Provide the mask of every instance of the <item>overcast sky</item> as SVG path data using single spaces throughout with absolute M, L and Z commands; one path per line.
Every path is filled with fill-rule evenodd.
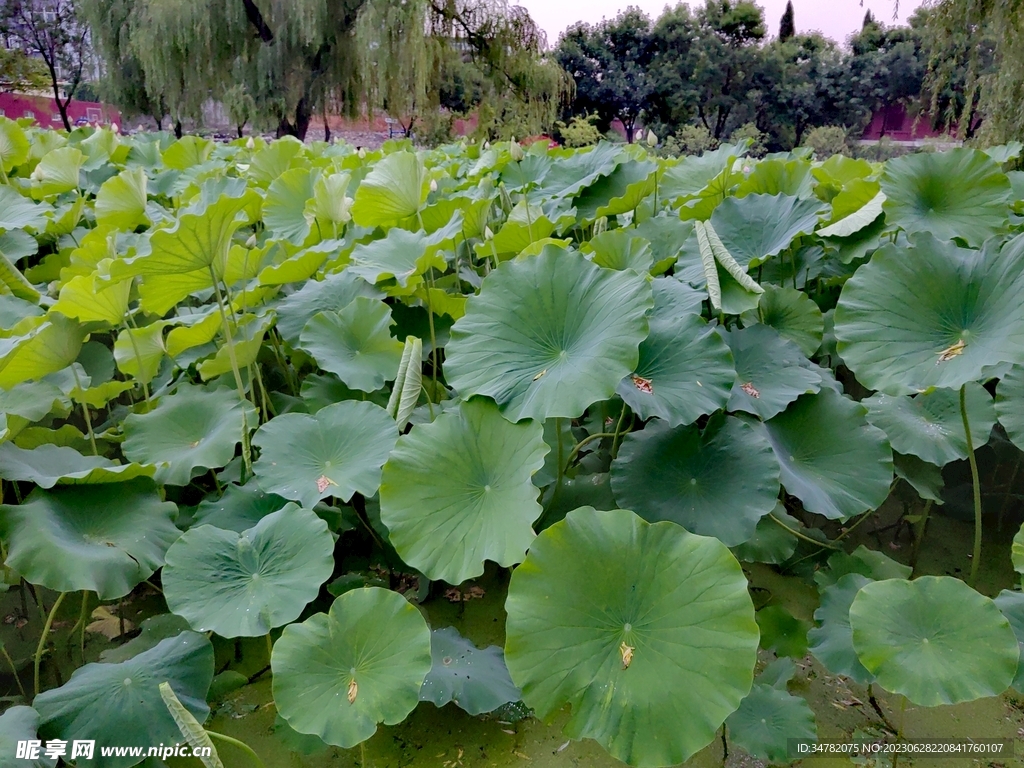
M 860 27 L 866 11 L 870 8 L 878 19 L 887 23 L 892 23 L 894 0 L 836 0 L 793 0 L 797 32 L 817 30 L 840 42 Z M 604 17 L 611 18 L 630 5 L 639 6 L 653 18 L 657 17 L 666 5 L 666 0 L 511 0 L 515 4 L 521 5 L 528 9 L 534 19 L 547 32 L 549 43 L 553 46 L 562 30 L 576 21 L 598 22 Z M 779 20 L 785 8 L 786 0 L 757 0 L 765 10 L 771 34 L 777 34 Z M 901 0 L 899 21 L 903 22 L 923 0 Z M 693 7 L 699 0 L 690 0 Z

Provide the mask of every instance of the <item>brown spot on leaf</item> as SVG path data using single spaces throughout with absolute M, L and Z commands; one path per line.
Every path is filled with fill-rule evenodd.
M 354 704 L 358 694 L 358 684 L 353 678 L 348 685 L 347 695 L 347 699 L 350 704 Z
M 640 391 L 646 394 L 653 394 L 653 385 L 651 380 L 637 375 L 632 375 L 631 379 L 635 387 Z
M 322 474 L 316 481 L 316 486 L 319 493 L 323 493 L 330 485 L 338 485 L 334 481 Z
M 622 660 L 623 670 L 628 669 L 631 663 L 635 649 L 636 648 L 628 645 L 623 641 L 620 645 L 619 649 Z
M 962 354 L 967 343 L 961 338 L 954 344 L 946 348 L 940 353 L 936 364 L 948 361 Z
M 760 392 L 749 382 L 748 382 L 741 385 L 741 389 L 749 396 L 756 399 L 760 399 Z

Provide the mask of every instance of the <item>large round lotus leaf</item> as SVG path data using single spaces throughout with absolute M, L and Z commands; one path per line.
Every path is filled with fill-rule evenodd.
M 433 630 L 431 634 L 432 667 L 423 684 L 419 694 L 420 701 L 429 701 L 440 707 L 452 702 L 470 714 L 475 715 L 491 712 L 508 703 L 520 701 L 522 693 L 512 682 L 505 664 L 503 650 L 495 645 L 480 650 L 451 626 Z
M 321 499 L 332 496 L 346 502 L 357 492 L 365 496 L 373 496 L 379 487 L 381 470 L 398 437 L 396 424 L 383 408 L 368 402 L 345 401 L 320 409 L 315 416 L 304 414 L 287 414 L 271 419 L 256 432 L 252 441 L 262 452 L 253 467 L 260 489 L 299 502 L 302 507 L 311 508 Z
M 891 245 L 878 250 L 846 283 L 835 311 L 835 332 L 840 356 L 864 386 L 896 395 L 938 387 L 958 389 L 963 383 L 982 379 L 984 368 L 1006 362 L 1024 363 L 1024 304 L 1018 299 L 1024 291 L 1024 236 L 1017 236 L 998 251 L 998 241 L 992 240 L 979 252 L 936 240 L 929 232 L 913 236 L 909 249 Z
M 20 448 L 12 443 L 0 444 L 0 479 L 33 482 L 43 488 L 51 488 L 58 484 L 91 484 L 116 483 L 139 477 L 154 477 L 156 467 L 136 464 L 121 465 L 104 457 L 84 456 L 72 447 L 47 444 L 40 445 L 30 450 Z
M 960 238 L 974 245 L 979 244 L 1004 225 L 1009 214 L 1008 208 L 1010 185 L 1008 178 L 989 157 L 977 150 L 961 148 L 946 152 L 914 154 L 892 160 L 886 164 L 881 180 L 881 188 L 886 197 L 883 207 L 888 224 L 899 226 L 908 232 L 928 232 L 943 240 Z
M 893 477 L 892 451 L 884 433 L 866 422 L 866 408 L 831 389 L 822 389 L 818 394 L 803 396 L 781 413 L 766 423 L 769 439 L 781 466 L 781 482 L 786 491 L 800 499 L 806 510 L 833 519 L 843 520 L 880 506 L 887 498 Z
M 759 322 L 772 327 L 784 338 L 794 342 L 807 357 L 816 353 L 823 339 L 824 323 L 822 312 L 808 295 L 793 288 L 765 285 L 757 309 L 743 314 L 742 319 L 745 325 L 752 325 Z
M 353 219 L 359 226 L 370 227 L 393 223 L 416 213 L 427 197 L 428 188 L 425 182 L 423 165 L 414 152 L 395 152 L 378 161 L 356 190 L 352 212 Z
M 1007 590 L 1002 590 L 993 601 L 1010 623 L 1018 642 L 1018 648 L 1021 653 L 1021 658 L 1018 662 L 1017 670 L 1011 686 L 1019 692 L 1024 692 L 1024 593 Z
M 186 618 L 196 631 L 212 631 L 224 637 L 260 636 L 297 618 L 307 604 L 317 597 L 320 585 L 332 575 L 334 541 L 325 522 L 312 511 L 291 504 L 265 517 L 254 527 L 239 534 L 205 525 L 191 528 L 168 549 L 162 574 L 164 596 L 171 611 Z
M 1011 626 L 992 600 L 976 592 L 957 578 L 926 576 L 913 581 L 887 580 L 865 585 L 857 594 L 850 609 L 853 644 L 859 659 L 885 690 L 904 695 L 911 703 L 921 706 L 936 706 L 970 701 L 1003 693 L 1014 679 L 1019 659 L 1017 641 Z
M 627 435 L 611 468 L 611 486 L 619 507 L 632 509 L 649 522 L 670 520 L 697 534 L 717 538 L 729 547 L 748 541 L 754 534 L 758 521 L 775 508 L 779 491 L 779 465 L 763 432 L 736 418 L 719 414 L 712 417 L 702 433 L 697 426 L 671 428 L 661 421 L 651 422 L 644 430 Z
M 272 650 L 273 696 L 280 715 L 299 733 L 316 735 L 327 743 L 349 749 L 372 736 L 379 722 L 391 725 L 401 722 L 416 706 L 423 681 L 431 668 L 430 630 L 420 612 L 399 594 L 375 586 L 347 591 L 334 602 L 328 614 L 319 613 L 304 622 L 287 626 Z
M 1019 448 L 1024 450 L 1024 367 L 1016 365 L 1000 380 L 996 390 L 995 407 L 999 422 L 1004 428 L 1010 440 Z
M 5 765 L 20 768 L 55 768 L 57 758 L 47 758 L 41 747 L 38 758 L 17 760 L 14 756 L 18 754 L 19 742 L 38 740 L 37 729 L 40 715 L 31 707 L 25 706 L 14 706 L 7 709 L 0 717 L 0 753 L 6 757 Z M 4 127 L 0 123 L 0 130 Z
M 762 262 L 786 249 L 797 235 L 814 232 L 822 206 L 819 200 L 813 199 L 802 199 L 786 195 L 751 194 L 741 198 L 727 197 L 715 208 L 710 221 L 725 247 L 739 264 L 744 267 Z
M 558 248 L 546 248 L 540 255 L 519 261 L 507 261 L 485 279 L 481 292 L 467 301 L 466 314 L 453 327 L 451 340 L 446 350 L 445 372 L 448 382 L 466 398 L 477 394 L 492 397 L 511 421 L 532 418 L 542 421 L 550 417 L 578 418 L 595 401 L 612 398 L 621 379 L 636 369 L 639 345 L 648 334 L 646 315 L 653 303 L 649 284 L 631 271 L 616 271 L 600 268 L 578 254 Z
M 267 515 L 284 507 L 288 502 L 280 496 L 260 490 L 255 480 L 251 479 L 243 486 L 232 484 L 226 487 L 219 499 L 205 498 L 194 511 L 192 526 L 209 525 L 227 531 L 243 532 L 254 526 Z
M 175 503 L 162 502 L 151 480 L 139 479 L 123 483 L 59 488 L 48 491 L 37 489 L 27 497 L 23 505 L 0 505 L 0 536 L 8 545 L 8 565 L 32 583 L 60 592 L 89 590 L 96 592 L 103 601 L 121 597 L 163 565 L 165 551 L 180 534 L 172 521 L 176 511 Z
M 790 739 L 798 739 L 814 742 L 818 739 L 814 714 L 806 700 L 765 684 L 755 684 L 750 693 L 741 703 L 738 709 L 726 721 L 727 734 L 730 742 L 744 750 L 754 758 L 774 764 L 784 764 L 792 761 L 789 751 Z
M 822 378 L 795 344 L 781 337 L 778 332 L 766 325 L 757 324 L 745 329 L 720 332 L 732 351 L 736 374 L 727 408 L 732 411 L 744 411 L 769 420 L 802 395 L 817 392 L 821 389 Z
M 90 663 L 76 670 L 65 685 L 39 694 L 32 703 L 40 716 L 40 736 L 45 739 L 95 740 L 97 764 L 114 768 L 126 768 L 142 761 L 141 757 L 99 757 L 99 746 L 137 746 L 146 749 L 152 746 L 181 743 L 182 736 L 159 691 L 159 685 L 167 681 L 181 703 L 201 723 L 210 713 L 205 698 L 214 674 L 214 653 L 210 642 L 204 635 L 185 631 L 121 663 Z
M 315 358 L 320 368 L 336 375 L 349 387 L 366 392 L 373 392 L 382 388 L 387 380 L 395 380 L 403 352 L 403 344 L 391 336 L 390 327 L 393 323 L 390 308 L 383 301 L 359 296 L 339 312 L 321 312 L 307 322 L 301 334 L 301 346 Z
M 865 685 L 873 681 L 874 677 L 861 663 L 854 649 L 850 621 L 850 606 L 862 587 L 873 581 L 858 573 L 849 573 L 822 591 L 820 607 L 813 613 L 818 625 L 810 630 L 807 635 L 810 651 L 831 673 L 845 676 Z
M 298 290 L 281 301 L 276 308 L 278 317 L 276 326 L 283 338 L 293 345 L 297 345 L 301 332 L 307 321 L 319 312 L 339 311 L 347 306 L 356 298 L 360 296 L 379 298 L 382 294 L 375 288 L 364 280 L 347 271 L 328 275 L 322 281 L 310 280 Z
M 404 561 L 432 579 L 457 584 L 483 573 L 485 559 L 506 567 L 522 561 L 535 535 L 531 525 L 542 512 L 531 477 L 541 469 L 549 449 L 543 438 L 542 425 L 536 422 L 513 424 L 504 419 L 493 402 L 477 398 L 444 413 L 431 423 L 415 426 L 409 434 L 400 438 L 383 470 L 380 489 L 381 519 L 391 532 L 390 541 Z
M 564 729 L 571 738 L 594 738 L 615 757 L 635 766 L 667 766 L 683 762 L 711 741 L 719 727 L 750 690 L 759 635 L 745 578 L 737 562 L 720 541 L 691 534 L 672 523 L 649 524 L 629 511 L 600 512 L 582 507 L 539 535 L 525 561 L 513 573 L 507 598 L 506 661 L 513 680 L 523 690 L 523 700 L 546 720 L 569 704 L 573 713 Z
M 158 479 L 166 484 L 184 486 L 189 484 L 194 471 L 222 467 L 234 457 L 236 446 L 241 441 L 246 424 L 255 425 L 257 420 L 250 406 L 243 406 L 236 392 L 226 388 L 212 390 L 183 384 L 175 393 L 160 399 L 156 408 L 148 413 L 127 415 L 124 422 L 125 441 L 122 446 L 125 456 L 133 461 L 150 464 L 167 464 L 158 472 Z
M 671 279 L 655 279 L 652 285 L 656 305 L 649 319 L 650 333 L 640 346 L 639 361 L 635 371 L 620 382 L 616 392 L 643 420 L 658 416 L 673 426 L 692 423 L 702 416 L 721 409 L 727 402 L 735 377 L 731 354 L 721 339 L 690 307 L 690 289 L 679 281 Z
M 937 389 L 915 396 L 891 396 L 880 393 L 861 402 L 868 408 L 867 421 L 885 432 L 894 450 L 904 454 L 912 455 L 940 467 L 958 459 L 965 459 L 968 455 L 958 391 L 950 389 Z M 981 384 L 967 383 L 966 401 L 974 448 L 987 444 L 996 416 L 991 397 Z

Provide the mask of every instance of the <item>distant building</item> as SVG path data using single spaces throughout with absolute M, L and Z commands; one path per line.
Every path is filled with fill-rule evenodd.
M 13 119 L 30 118 L 35 120 L 41 127 L 59 129 L 65 128 L 55 101 L 52 96 L 33 95 L 17 93 L 0 93 L 0 115 Z M 73 125 L 92 124 L 109 125 L 115 123 L 120 125 L 122 120 L 120 112 L 109 105 L 96 102 L 72 100 L 68 107 L 68 116 Z
M 931 118 L 927 114 L 915 115 L 909 114 L 902 104 L 892 104 L 881 108 L 874 113 L 870 122 L 861 137 L 860 143 L 874 143 L 884 138 L 894 143 L 909 146 L 921 146 L 926 144 L 949 145 L 958 145 L 962 143 L 955 137 L 955 130 L 933 130 Z

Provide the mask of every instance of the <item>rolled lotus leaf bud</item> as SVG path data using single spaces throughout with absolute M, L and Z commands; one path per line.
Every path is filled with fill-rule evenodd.
M 250 136 L 247 140 L 246 145 L 246 149 L 252 151 L 255 147 L 255 143 L 253 137 Z
M 520 162 L 525 156 L 523 149 L 513 137 L 510 143 L 510 154 L 513 161 Z

